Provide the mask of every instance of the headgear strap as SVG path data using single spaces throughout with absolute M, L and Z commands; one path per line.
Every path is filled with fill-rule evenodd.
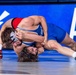
M 10 36 L 11 40 L 15 42 L 16 41 L 18 40 L 16 37 L 15 33 L 12 31 L 10 34 Z

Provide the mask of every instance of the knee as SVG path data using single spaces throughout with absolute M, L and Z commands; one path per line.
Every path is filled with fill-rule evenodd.
M 57 47 L 55 43 L 56 42 L 50 42 L 52 43 L 48 42 L 48 44 L 49 48 L 56 49 Z
M 55 49 L 57 50 L 58 49 L 57 42 L 55 41 L 49 41 L 44 45 L 48 47 L 46 48 L 52 49 L 56 50 Z

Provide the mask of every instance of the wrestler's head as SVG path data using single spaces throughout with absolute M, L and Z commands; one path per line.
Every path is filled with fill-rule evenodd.
M 3 44 L 5 43 L 7 47 L 13 44 L 15 45 L 13 46 L 21 45 L 22 41 L 21 43 L 21 40 L 17 39 L 14 31 L 16 31 L 12 28 L 7 28 L 2 32 L 1 37 Z
M 3 32 L 2 31 L 1 38 L 2 42 L 6 44 L 8 46 L 10 46 L 10 44 L 12 40 L 10 38 L 10 34 L 13 30 L 14 33 L 14 29 L 10 28 L 7 27 Z
M 15 30 L 11 29 L 13 28 L 8 28 L 8 27 L 2 32 L 1 36 L 2 42 L 5 43 L 9 41 L 10 41 L 10 33 Z
M 27 47 L 27 52 L 32 54 L 35 55 L 36 55 L 38 51 L 36 47 L 30 46 L 31 47 Z
M 16 46 L 14 47 L 22 45 L 22 40 L 18 40 L 20 39 L 16 38 L 16 36 L 15 32 L 11 32 L 10 35 L 10 37 L 12 41 L 11 44 L 12 42 L 13 46 Z
M 20 52 L 18 59 L 19 62 L 37 62 L 38 60 L 38 52 L 35 51 L 34 53 L 36 54 L 31 53 L 34 51 L 31 52 L 27 50 L 29 49 L 25 48 L 22 48 L 24 49 Z M 33 49 L 33 48 L 32 47 L 32 49 Z

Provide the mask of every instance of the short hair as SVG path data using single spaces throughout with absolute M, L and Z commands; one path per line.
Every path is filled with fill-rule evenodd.
M 11 49 L 12 47 L 11 43 L 10 45 L 11 37 L 10 39 L 10 34 L 12 31 L 16 31 L 12 28 L 6 27 L 8 28 L 4 28 L 6 29 L 1 33 L 1 37 L 2 43 L 6 45 L 6 49 L 7 48 Z
M 3 43 L 6 43 L 10 41 L 11 40 L 10 35 L 11 32 L 15 30 L 12 28 L 6 27 L 8 28 L 4 28 L 6 29 L 1 33 L 1 39 Z
M 22 51 L 20 53 L 18 58 L 18 62 L 37 62 L 38 60 L 38 52 L 36 55 L 29 53 L 28 52 L 26 47 L 24 47 Z

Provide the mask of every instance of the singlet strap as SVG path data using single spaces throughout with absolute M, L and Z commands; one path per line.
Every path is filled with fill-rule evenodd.
M 19 28 L 21 30 L 26 31 L 35 32 L 40 26 L 39 24 L 37 28 L 33 30 L 29 30 L 22 28 L 18 26 L 16 27 Z
M 27 46 L 33 46 L 35 43 L 36 42 L 21 42 Z

